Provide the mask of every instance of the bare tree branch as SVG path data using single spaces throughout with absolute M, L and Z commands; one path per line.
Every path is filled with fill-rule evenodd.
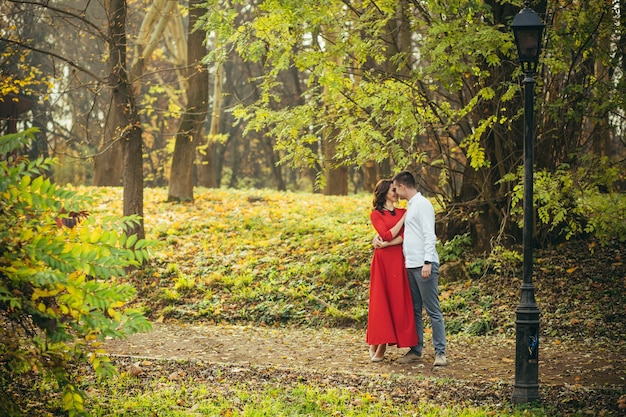
M 95 80 L 101 83 L 107 83 L 106 80 L 100 77 L 94 73 L 85 68 L 62 56 L 53 52 L 34 47 L 30 45 L 11 39 L 0 37 L 0 41 L 3 41 L 9 44 L 15 45 L 28 50 L 38 53 L 54 57 L 66 63 L 81 72 L 90 76 Z
M 27 5 L 38 6 L 70 17 L 78 20 L 82 22 L 93 29 L 100 35 L 102 39 L 107 39 L 107 34 L 100 29 L 99 27 L 89 20 L 85 18 L 84 13 L 80 14 L 74 13 L 70 11 L 61 9 L 57 7 L 50 5 L 50 1 L 41 2 L 37 1 L 13 0 L 7 0 L 10 2 L 16 4 L 22 4 Z

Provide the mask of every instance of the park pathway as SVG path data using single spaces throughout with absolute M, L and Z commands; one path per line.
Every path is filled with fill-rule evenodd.
M 384 361 L 376 364 L 370 361 L 363 331 L 352 329 L 322 329 L 242 326 L 226 325 L 190 325 L 174 323 L 155 323 L 153 331 L 133 335 L 124 340 L 109 340 L 104 347 L 114 356 L 150 360 L 187 360 L 199 363 L 227 364 L 244 368 L 250 366 L 368 375 L 397 374 L 430 378 L 449 378 L 461 381 L 514 384 L 515 340 L 501 336 L 451 337 L 448 342 L 449 367 L 432 367 L 433 353 L 429 334 L 425 335 L 426 347 L 422 361 L 400 366 L 394 361 L 407 350 L 389 347 Z M 626 383 L 626 370 L 624 364 L 624 352 L 615 352 L 608 346 L 568 342 L 552 339 L 543 339 L 540 346 L 539 385 L 559 385 L 589 387 L 617 386 L 623 390 Z

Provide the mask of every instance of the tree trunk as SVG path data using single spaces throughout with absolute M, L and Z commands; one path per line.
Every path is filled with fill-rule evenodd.
M 344 166 L 340 166 L 327 172 L 326 176 L 326 185 L 324 189 L 324 195 L 348 195 L 348 167 Z
M 373 160 L 365 163 L 362 168 L 363 176 L 363 185 L 364 191 L 369 193 L 373 193 L 375 189 L 376 184 L 379 179 L 378 168 L 378 164 Z
M 284 180 L 281 166 L 278 164 L 278 160 L 276 159 L 276 155 L 273 151 L 273 147 L 270 142 L 268 153 L 270 160 L 272 172 L 275 182 L 276 189 L 280 191 L 286 191 L 286 185 Z
M 250 140 L 241 141 L 241 148 L 239 147 L 238 142 L 234 140 L 230 144 L 232 148 L 232 166 L 231 175 L 228 187 L 231 188 L 237 188 L 239 183 L 240 167 L 242 164 L 243 160 L 248 153 L 249 148 Z
M 129 82 L 127 68 L 125 23 L 127 10 L 125 0 L 110 0 L 108 11 L 109 19 L 109 80 L 112 91 L 111 113 L 117 122 L 116 136 L 122 144 L 124 173 L 123 174 L 123 211 L 124 216 L 136 215 L 140 217 L 140 222 L 126 232 L 128 236 L 135 234 L 142 240 L 145 236 L 143 224 L 143 182 L 142 159 L 142 131 L 133 93 Z
M 98 151 L 94 158 L 94 167 L 93 182 L 94 186 L 123 186 L 124 166 L 123 145 L 120 141 L 120 126 L 125 126 L 125 122 L 118 117 L 118 112 L 115 107 L 124 101 L 119 101 L 119 94 L 116 98 L 116 85 L 113 77 L 110 81 L 111 91 L 111 95 L 105 121 L 105 125 L 99 142 Z M 125 13 L 126 4 L 122 2 L 113 0 L 108 3 L 108 11 L 109 39 L 107 39 L 110 52 L 108 65 L 111 75 L 122 70 L 119 68 L 115 68 L 116 63 L 113 60 L 114 50 L 121 47 L 125 49 L 125 44 L 116 46 L 114 36 L 119 36 L 119 31 L 123 32 L 122 36 L 125 36 Z M 123 22 L 115 22 L 116 15 L 111 14 L 111 11 L 115 11 L 119 6 L 124 8 Z M 121 24 L 121 28 L 114 28 L 116 24 Z M 126 52 L 124 49 L 124 56 Z
M 208 140 L 205 148 L 200 155 L 200 163 L 197 167 L 198 185 L 209 188 L 219 188 L 219 162 L 216 156 L 218 152 L 216 143 Z
M 324 116 L 327 120 L 323 135 L 321 139 L 322 153 L 323 158 L 322 163 L 322 169 L 326 181 L 323 193 L 325 195 L 348 195 L 348 168 L 344 165 L 339 164 L 335 162 L 336 150 L 336 138 L 338 131 L 333 125 L 335 121 L 335 117 L 334 113 L 331 109 L 331 105 L 337 97 L 332 97 L 328 87 L 325 85 L 323 93 L 325 104 Z M 324 34 L 331 44 L 337 43 L 339 35 L 335 32 L 335 28 L 328 28 L 324 30 Z M 335 55 L 331 58 L 338 67 L 343 63 L 342 56 Z
M 205 151 L 201 158 L 201 163 L 198 167 L 199 184 L 208 188 L 215 188 L 219 187 L 218 180 L 216 158 L 216 146 L 215 137 L 219 134 L 221 118 L 222 94 L 222 86 L 224 75 L 224 71 L 222 63 L 218 61 L 215 65 L 215 70 L 213 88 L 213 107 L 211 113 L 211 123 Z
M 334 138 L 336 134 L 334 131 L 325 135 L 325 139 L 323 143 L 324 167 L 324 173 L 326 181 L 323 193 L 325 195 L 348 195 L 348 167 L 344 165 L 337 166 L 333 163 L 333 159 L 336 153 L 335 148 L 335 143 Z
M 610 123 L 609 116 L 609 112 L 601 111 L 597 111 L 586 119 L 585 129 L 592 142 L 593 153 L 599 156 L 609 156 L 613 157 L 617 155 L 617 150 L 614 146 L 614 135 Z M 598 83 L 608 84 L 611 82 L 610 77 L 611 68 L 600 59 L 596 59 L 594 63 L 594 77 Z M 603 32 L 596 41 L 602 51 L 611 51 L 611 39 L 608 33 Z M 595 102 L 601 103 L 604 100 L 600 93 L 596 93 Z M 621 14 L 626 13 L 626 10 L 621 9 Z
M 114 104 L 111 100 L 110 109 L 106 119 L 104 133 L 99 146 L 99 151 L 94 157 L 94 175 L 93 184 L 96 186 L 118 186 L 122 185 L 123 171 L 123 165 L 122 146 L 118 140 L 116 131 L 120 121 L 116 119 L 113 109 Z
M 203 44 L 207 33 L 203 30 L 194 30 L 195 24 L 204 12 L 198 6 L 202 0 L 190 0 L 190 6 L 187 42 L 188 60 L 187 105 L 177 132 L 170 176 L 168 196 L 168 201 L 193 201 L 194 169 L 194 162 L 197 145 L 200 139 L 208 108 L 208 76 L 206 67 L 201 61 L 207 53 Z

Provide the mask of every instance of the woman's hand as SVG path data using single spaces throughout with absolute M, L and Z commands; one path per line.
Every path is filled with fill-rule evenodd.
M 385 247 L 387 242 L 384 241 L 380 236 L 381 235 L 376 235 L 372 242 L 373 247 L 376 249 L 384 248 Z
M 379 249 L 384 248 L 391 246 L 398 245 L 403 243 L 403 239 L 401 236 L 397 236 L 393 239 L 390 241 L 386 241 L 381 238 L 379 234 L 372 240 L 372 244 L 375 249 Z

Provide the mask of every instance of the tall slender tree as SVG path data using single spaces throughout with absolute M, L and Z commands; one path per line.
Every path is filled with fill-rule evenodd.
M 168 201 L 193 201 L 193 188 L 195 181 L 195 165 L 196 147 L 201 141 L 202 131 L 208 110 L 208 86 L 209 82 L 207 69 L 202 60 L 206 54 L 206 33 L 201 26 L 196 25 L 203 12 L 199 7 L 203 0 L 189 0 L 189 17 L 187 37 L 187 70 L 186 91 L 187 103 L 186 108 L 182 116 L 177 132 L 170 176 L 168 195 Z
M 140 216 L 140 221 L 131 230 L 126 231 L 130 235 L 136 234 L 142 240 L 145 236 L 143 217 L 143 177 L 142 144 L 142 129 L 128 73 L 127 63 L 126 36 L 126 25 L 127 5 L 125 0 L 110 0 L 108 4 L 109 29 L 109 85 L 112 90 L 112 98 L 111 109 L 117 128 L 115 133 L 122 145 L 124 174 L 123 179 L 123 195 L 124 199 L 123 210 L 124 216 L 135 215 Z

